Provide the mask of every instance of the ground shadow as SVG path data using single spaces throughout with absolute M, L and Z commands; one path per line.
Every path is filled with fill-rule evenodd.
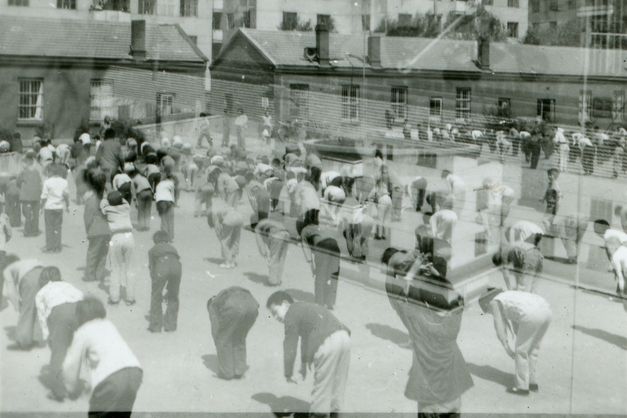
M 478 365 L 470 363 L 467 363 L 468 370 L 475 376 L 482 379 L 494 382 L 507 388 L 512 386 L 514 378 L 511 374 L 502 371 L 492 366 L 488 365 Z
M 217 376 L 219 371 L 218 359 L 216 354 L 207 354 L 201 356 L 204 365 L 207 369 L 211 371 Z
M 295 289 L 291 288 L 292 289 L 287 289 L 285 290 L 293 299 L 297 301 L 310 302 L 314 302 L 315 300 L 314 294 L 310 292 L 304 291 L 299 289 Z
M 244 274 L 247 278 L 249 280 L 257 284 L 268 286 L 268 276 L 266 275 L 260 274 L 253 272 L 245 272 Z
M 211 257 L 205 257 L 204 260 L 209 262 L 213 264 L 219 265 L 223 263 L 224 261 L 224 259 L 223 258 Z
M 577 325 L 573 325 L 573 329 L 581 332 L 585 334 L 605 341 L 618 347 L 622 349 L 627 349 L 627 338 L 619 335 L 613 334 L 609 332 L 603 330 L 592 328 L 588 328 L 583 326 Z
M 369 323 L 364 326 L 376 337 L 382 339 L 387 340 L 403 348 L 411 349 L 411 346 L 408 344 L 409 340 L 409 335 L 402 331 L 387 325 L 374 323 Z
M 6 326 L 4 328 L 6 335 L 9 340 L 14 341 L 16 340 L 16 326 Z
M 308 417 L 309 403 L 300 399 L 290 396 L 284 396 L 278 397 L 274 394 L 263 392 L 265 393 L 259 393 L 252 395 L 252 399 L 258 402 L 268 405 L 276 417 L 286 417 L 290 416 L 299 417 Z

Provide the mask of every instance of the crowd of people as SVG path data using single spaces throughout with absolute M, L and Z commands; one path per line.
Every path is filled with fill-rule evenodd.
M 194 193 L 194 217 L 204 216 L 219 240 L 223 270 L 237 268 L 242 229 L 251 228 L 260 254 L 267 262 L 269 286 L 282 286 L 288 244 L 297 241 L 313 274 L 314 302 L 295 301 L 290 294 L 278 288 L 265 302 L 272 316 L 284 324 L 284 377 L 292 383 L 299 339 L 302 377 L 313 368 L 311 412 L 322 416 L 341 412 L 350 361 L 351 330 L 334 315 L 341 264 L 345 256 L 368 275 L 372 241 L 382 241 L 385 248 L 379 261 L 387 273 L 385 288 L 390 304 L 409 333 L 413 359 L 405 396 L 417 401 L 419 414 L 461 414 L 461 396 L 474 384 L 457 343 L 465 301 L 449 279 L 453 232 L 469 191 L 462 177 L 445 169 L 440 175 L 447 189 L 434 189 L 423 175 L 404 185 L 397 183 L 380 151 L 373 152 L 372 173 L 356 175 L 348 166 L 340 172 L 324 171 L 320 157 L 300 144 L 287 143 L 281 155 L 252 155 L 246 152 L 242 129 L 246 121 L 241 117 L 237 144 L 218 147 L 208 137 L 209 149 L 193 148 L 179 137 L 154 139 L 123 137 L 107 126 L 97 138 L 84 131 L 76 136 L 74 143 L 53 145 L 49 139 L 41 139 L 23 154 L 21 171 L 6 181 L 0 238 L 0 263 L 4 294 L 19 314 L 14 348 L 26 350 L 47 342 L 51 352 L 48 370 L 50 398 L 61 401 L 91 387 L 90 415 L 123 412 L 129 415 L 142 382 L 143 366 L 107 316 L 104 302 L 62 280 L 59 268 L 10 253 L 12 230 L 24 223 L 24 239 L 40 236 L 39 217 L 43 209 L 45 230 L 45 252 L 62 253 L 63 214 L 71 205 L 69 182 L 75 182 L 75 203 L 82 205 L 87 247 L 83 282 L 97 284 L 106 291 L 109 310 L 122 302 L 134 306 L 136 282 L 130 265 L 136 254 L 135 235 L 149 230 L 153 202 L 161 222 L 147 256 L 152 286 L 148 332 L 176 332 L 180 283 L 191 273 L 185 270 L 174 242 L 181 191 Z M 542 226 L 529 221 L 510 222 L 508 217 L 514 197 L 512 188 L 488 177 L 478 189 L 477 222 L 484 226 L 486 242 L 497 249 L 492 260 L 502 268 L 506 290 L 490 289 L 480 298 L 481 309 L 493 315 L 496 335 L 515 364 L 515 378 L 508 391 L 522 397 L 539 390 L 536 366 L 540 344 L 552 320 L 549 303 L 538 293 L 535 284 L 543 266 L 542 237 L 558 228 L 570 258 L 576 262 L 577 248 L 589 220 L 576 214 L 558 218 L 559 169 L 548 172 L 546 223 Z M 219 365 L 219 378 L 241 379 L 247 371 L 246 337 L 259 317 L 259 303 L 248 289 L 230 286 L 208 300 L 207 307 Z M 610 229 L 607 221 L 595 221 L 595 231 L 605 238 L 608 258 L 616 272 L 617 292 L 624 297 L 627 233 Z M 390 245 L 393 232 L 390 226 L 407 209 L 423 220 L 416 230 L 414 248 L 396 248 Z M 527 153 L 533 167 L 538 154 L 526 139 L 540 133 L 519 131 L 520 146 L 497 139 L 496 147 Z M 562 153 L 561 130 L 554 133 L 561 158 L 572 158 L 569 152 Z M 240 207 L 246 199 L 253 214 L 248 220 Z M 476 142 L 482 135 L 471 133 Z

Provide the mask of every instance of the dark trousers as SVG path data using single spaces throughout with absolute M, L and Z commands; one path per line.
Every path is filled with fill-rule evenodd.
M 535 169 L 537 169 L 537 166 L 540 158 L 541 148 L 539 147 L 535 147 L 531 149 L 531 153 L 530 168 Z
M 594 171 L 594 163 L 595 151 L 594 147 L 587 146 L 583 149 L 582 158 L 582 166 L 585 174 L 592 174 Z
M 88 245 L 86 258 L 85 279 L 87 281 L 103 281 L 105 277 L 105 265 L 109 249 L 110 235 L 102 235 L 100 236 L 96 236 L 88 237 Z
M 122 196 L 127 202 L 127 203 L 131 204 L 132 200 L 132 189 L 131 182 L 129 182 L 122 184 L 118 189 L 118 190 L 122 195 Z
M 151 209 L 152 203 L 153 195 L 151 190 L 146 189 L 142 191 L 137 194 L 138 225 L 138 230 L 148 230 L 150 226 Z
M 24 217 L 24 236 L 27 237 L 35 236 L 40 233 L 39 228 L 39 219 L 40 201 L 22 201 L 22 210 Z
M 182 270 L 180 261 L 173 256 L 170 255 L 162 257 L 157 263 L 157 267 L 151 277 L 152 281 L 150 311 L 150 323 L 149 328 L 153 331 L 160 332 L 163 327 L 167 331 L 175 331 L 177 327 L 177 322 L 179 306 L 179 292 Z M 163 293 L 164 287 L 166 290 L 166 300 L 167 306 L 164 316 L 163 309 Z
M 79 324 L 76 315 L 76 303 L 64 303 L 53 308 L 47 320 L 49 332 L 48 342 L 51 352 L 49 367 L 50 379 L 49 386 L 54 395 L 59 398 L 65 397 L 67 393 L 63 381 L 62 367 L 67 351 L 71 344 L 73 335 Z
M 20 281 L 19 286 L 19 292 L 21 301 L 19 309 L 19 315 L 15 333 L 15 339 L 17 344 L 22 348 L 28 348 L 35 344 L 43 343 L 43 337 L 37 314 L 35 303 L 35 298 L 37 293 L 41 287 L 39 281 L 42 269 L 41 267 L 36 267 L 25 275 Z
M 219 366 L 219 376 L 226 379 L 230 379 L 243 376 L 247 370 L 246 353 L 246 338 L 249 331 L 252 327 L 258 315 L 258 306 L 251 298 L 251 303 L 236 308 L 231 306 L 218 310 L 214 308 L 212 304 L 209 305 L 209 312 L 212 336 L 215 342 Z
M 152 173 L 154 174 L 150 174 L 147 178 L 151 187 L 153 191 L 156 190 L 156 187 L 159 182 L 160 182 L 161 178 L 161 174 L 159 173 Z
M 130 417 L 137 393 L 142 382 L 143 374 L 142 369 L 135 367 L 131 367 L 122 369 L 110 375 L 96 386 L 93 391 L 91 396 L 88 417 Z
M 6 212 L 10 222 L 11 227 L 20 227 L 22 222 L 21 221 L 21 215 L 19 195 L 6 194 L 5 196 Z
M 161 230 L 167 232 L 169 236 L 171 242 L 174 238 L 174 202 L 168 201 L 158 201 L 156 204 L 157 210 L 161 220 Z
M 61 251 L 62 247 L 62 231 L 63 211 L 62 209 L 54 210 L 47 209 L 44 211 L 44 215 L 46 234 L 46 249 L 53 251 Z
M 315 302 L 330 309 L 334 307 L 336 300 L 338 282 L 340 266 L 340 250 L 336 240 L 332 238 L 328 238 L 318 242 L 313 252 L 315 267 L 315 284 L 314 288 L 315 292 Z

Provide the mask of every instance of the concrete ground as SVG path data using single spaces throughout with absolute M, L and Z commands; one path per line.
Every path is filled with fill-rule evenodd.
M 276 289 L 265 286 L 267 267 L 257 250 L 252 232 L 243 231 L 239 267 L 229 271 L 220 270 L 220 249 L 214 233 L 207 225 L 206 219 L 192 217 L 192 194 L 183 193 L 180 207 L 176 209 L 176 235 L 174 243 L 181 254 L 184 271 L 180 299 L 179 329 L 174 333 L 152 334 L 147 331 L 150 281 L 147 270 L 147 252 L 151 245 L 151 233 L 139 232 L 135 234 L 137 244 L 134 271 L 137 278 L 137 305 L 108 307 L 108 314 L 139 358 L 144 368 L 144 380 L 134 409 L 140 412 L 229 413 L 233 412 L 268 414 L 307 410 L 312 382 L 311 376 L 295 385 L 285 382 L 283 375 L 282 351 L 283 329 L 264 308 L 266 299 Z M 574 288 L 568 284 L 547 278 L 540 281 L 538 291 L 553 307 L 553 321 L 544 341 L 539 360 L 540 392 L 525 399 L 505 392 L 512 383 L 513 361 L 506 355 L 496 337 L 491 317 L 484 316 L 473 302 L 466 308 L 458 341 L 475 384 L 463 397 L 463 413 L 528 414 L 627 414 L 627 330 L 623 306 L 608 295 Z M 373 279 L 366 284 L 352 264 L 343 261 L 335 315 L 352 330 L 351 365 L 345 403 L 345 411 L 359 413 L 415 413 L 417 406 L 403 395 L 411 360 L 411 351 L 401 347 L 408 335 L 384 294 L 380 273 L 372 271 Z M 17 317 L 11 306 L 0 312 L 0 413 L 20 412 L 63 415 L 87 410 L 88 397 L 59 403 L 47 399 L 45 389 L 38 379 L 41 369 L 49 360 L 48 347 L 22 352 L 7 350 Z M 216 377 L 216 357 L 205 305 L 209 297 L 232 284 L 249 288 L 261 305 L 260 314 L 248 337 L 248 361 L 250 368 L 243 380 L 223 382 Z M 59 266 L 66 281 L 105 300 L 107 295 L 94 284 L 81 282 L 86 246 L 82 221 L 82 207 L 74 207 L 64 220 L 64 251 L 59 255 L 40 253 L 44 237 L 24 239 L 18 229 L 8 251 Z M 297 300 L 313 300 L 313 280 L 299 248 L 293 244 L 289 247 L 282 289 L 288 289 Z M 547 269 L 566 279 L 573 275 L 571 267 L 549 261 Z M 599 283 L 612 283 L 610 273 L 594 274 Z M 503 282 L 498 271 L 488 277 L 492 284 L 502 286 Z M 408 222 L 418 222 L 406 211 L 401 229 Z M 152 222 L 152 231 L 159 227 L 157 216 Z M 240 208 L 245 212 L 249 210 L 246 202 Z

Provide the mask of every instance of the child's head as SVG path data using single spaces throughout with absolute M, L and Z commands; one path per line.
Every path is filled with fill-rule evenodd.
M 169 236 L 169 234 L 165 231 L 160 230 L 156 232 L 155 232 L 153 236 L 153 240 L 154 244 L 164 243 L 168 243 L 170 241 Z
M 608 221 L 601 219 L 599 219 L 594 221 L 594 232 L 598 235 L 602 237 L 609 228 L 610 230 L 610 225 Z
M 550 181 L 551 180 L 557 180 L 559 176 L 559 170 L 555 168 L 550 168 L 552 169 L 547 170 L 547 175 Z
M 39 281 L 41 288 L 45 285 L 50 282 L 58 282 L 62 280 L 60 271 L 58 267 L 54 266 L 48 266 L 43 269 L 40 275 Z
M 109 205 L 113 206 L 117 206 L 122 205 L 122 204 L 124 200 L 122 194 L 118 191 L 111 191 L 107 196 L 107 198 Z
M 98 319 L 102 319 L 106 318 L 106 310 L 102 302 L 98 299 L 94 297 L 87 297 L 77 303 L 76 310 L 76 315 L 79 326 L 84 324 L 92 320 Z

